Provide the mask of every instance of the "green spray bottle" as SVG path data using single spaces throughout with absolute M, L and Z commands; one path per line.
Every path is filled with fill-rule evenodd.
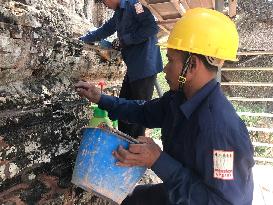
M 113 122 L 109 119 L 107 111 L 101 109 L 96 105 L 91 105 L 90 107 L 92 111 L 93 115 L 93 116 L 89 122 L 89 127 L 95 128 L 100 126 L 102 123 L 106 123 L 109 127 L 113 128 Z M 101 81 L 97 84 L 99 85 L 101 89 L 101 94 L 103 90 L 103 86 L 105 86 L 106 85 L 104 81 Z
M 89 127 L 95 128 L 97 127 L 101 127 L 99 126 L 103 123 L 106 123 L 109 127 L 113 127 L 113 124 L 111 120 L 109 119 L 107 111 L 103 110 L 97 107 L 99 106 L 95 105 L 91 105 L 91 109 L 93 113 L 93 116 L 89 122 Z

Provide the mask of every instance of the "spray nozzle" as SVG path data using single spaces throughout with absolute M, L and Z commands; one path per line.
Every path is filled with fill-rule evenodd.
M 101 94 L 103 90 L 103 87 L 107 84 L 103 81 L 101 81 L 97 84 L 99 85 L 101 89 Z

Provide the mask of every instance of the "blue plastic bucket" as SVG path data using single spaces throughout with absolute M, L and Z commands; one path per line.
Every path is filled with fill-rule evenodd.
M 143 167 L 120 167 L 115 164 L 117 160 L 113 157 L 112 152 L 117 149 L 119 145 L 123 146 L 124 148 L 128 148 L 130 143 L 129 141 L 117 135 L 98 128 L 84 128 L 83 137 L 78 153 L 71 182 L 87 191 L 91 191 L 110 200 L 120 204 L 133 189 L 136 184 L 147 170 Z

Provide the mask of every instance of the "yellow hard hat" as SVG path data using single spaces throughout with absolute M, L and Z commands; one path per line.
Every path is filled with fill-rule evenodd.
M 168 38 L 168 42 L 158 45 L 165 47 L 189 52 L 217 58 L 219 59 L 226 60 L 236 61 L 236 56 L 239 43 L 239 38 L 237 30 L 235 25 L 232 20 L 223 14 L 217 11 L 211 9 L 201 8 L 189 9 L 178 21 L 177 21 Z

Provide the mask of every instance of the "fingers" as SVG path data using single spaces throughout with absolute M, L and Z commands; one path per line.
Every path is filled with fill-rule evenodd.
M 137 139 L 140 143 L 144 143 L 149 144 L 154 143 L 153 139 L 152 139 L 148 137 L 143 136 L 139 136 Z
M 150 168 L 158 158 L 162 152 L 159 146 L 152 141 L 154 143 L 132 144 L 130 145 L 129 150 L 125 150 L 124 148 L 120 147 L 119 146 L 118 150 L 113 152 L 113 155 L 117 158 L 118 162 L 116 164 L 119 166 L 144 166 Z
M 80 97 L 84 97 L 83 93 L 83 89 L 79 88 L 76 88 L 76 91 Z
M 138 160 L 138 159 L 135 154 L 134 154 L 120 146 L 117 151 L 114 151 L 113 153 L 114 157 L 116 157 L 118 161 L 116 164 L 119 166 L 129 166 L 127 167 L 134 166 L 140 166 Z
M 80 97 L 84 97 L 87 96 L 88 91 L 86 89 L 80 88 L 76 88 L 76 92 L 78 93 Z
M 129 147 L 129 151 L 132 153 L 137 154 L 139 154 L 143 152 L 143 144 L 131 144 Z
M 116 156 L 118 160 L 123 161 L 130 160 L 134 159 L 134 155 L 129 152 L 129 151 L 125 149 L 121 146 L 120 146 L 116 152 Z
M 147 137 L 141 136 L 140 136 L 136 139 L 141 143 L 148 143 L 148 141 Z
M 92 86 L 87 82 L 81 81 L 79 81 L 79 82 L 75 84 L 75 88 L 78 89 L 76 88 L 81 88 L 87 90 Z

